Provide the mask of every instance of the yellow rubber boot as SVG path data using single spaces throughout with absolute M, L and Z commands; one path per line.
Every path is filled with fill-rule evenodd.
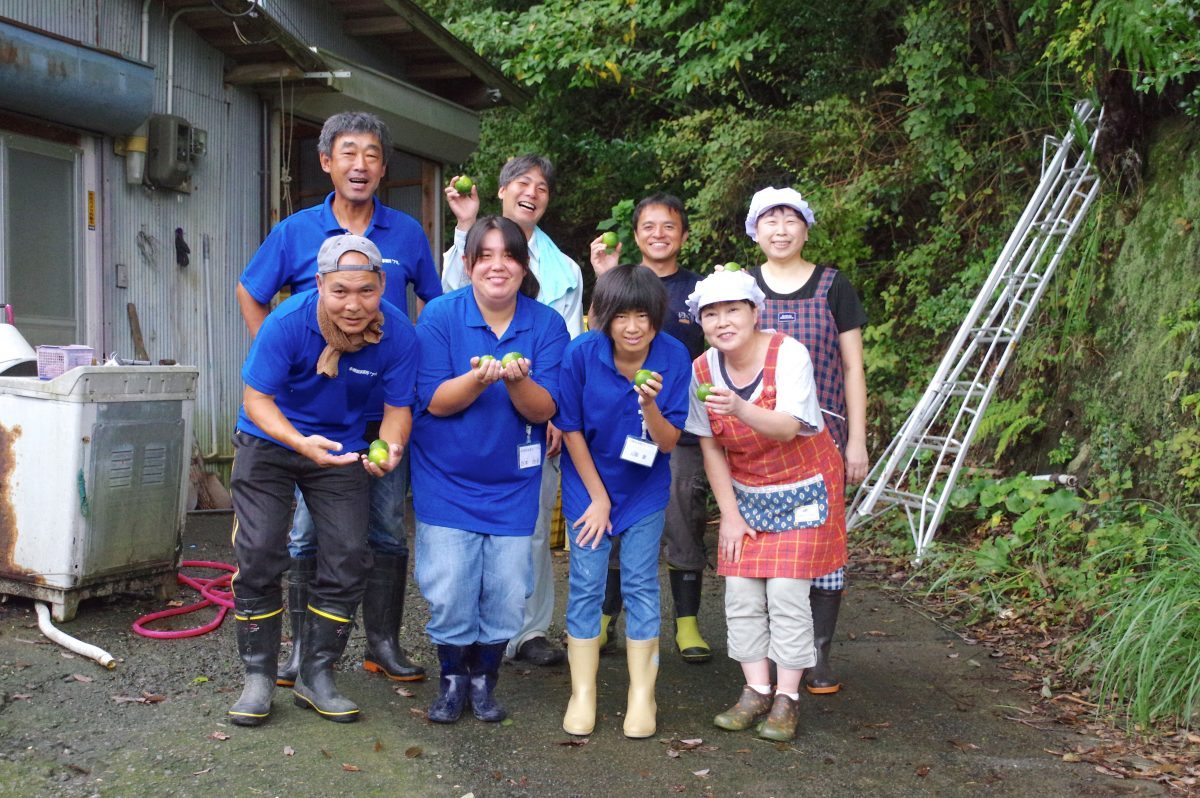
M 676 632 L 675 641 L 683 659 L 688 662 L 697 663 L 708 662 L 711 658 L 711 649 L 699 633 L 697 616 L 693 616 L 676 618 Z
M 656 715 L 655 686 L 659 663 L 659 640 L 657 637 L 645 640 L 626 640 L 627 664 L 630 682 L 627 698 L 627 705 L 623 729 L 625 736 L 632 738 L 643 738 L 652 736 L 656 730 Z
M 609 626 L 613 620 L 613 616 L 601 614 L 600 636 L 597 638 L 599 642 L 598 647 L 602 649 L 609 643 Z
M 568 636 L 567 641 L 567 656 L 571 674 L 572 692 L 562 724 L 564 731 L 573 735 L 585 736 L 591 734 L 594 728 L 596 712 L 596 687 L 600 648 L 602 636 L 588 639 L 580 639 Z

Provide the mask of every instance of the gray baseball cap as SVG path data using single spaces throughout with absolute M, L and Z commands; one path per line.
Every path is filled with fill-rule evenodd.
M 382 256 L 377 246 L 367 238 L 352 234 L 343 234 L 328 238 L 323 242 L 317 257 L 318 275 L 341 270 L 372 271 L 378 272 L 382 271 Z M 347 252 L 359 252 L 368 258 L 369 265 L 347 264 L 339 265 L 340 258 Z

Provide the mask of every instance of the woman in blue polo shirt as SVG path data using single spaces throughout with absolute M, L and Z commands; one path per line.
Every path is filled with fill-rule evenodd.
M 564 322 L 554 310 L 537 302 L 538 282 L 530 271 L 526 239 L 519 226 L 500 216 L 480 218 L 468 233 L 464 257 L 470 284 L 428 303 L 416 328 L 421 351 L 417 378 L 418 412 L 414 422 L 411 449 L 416 535 L 415 575 L 432 614 L 426 629 L 438 649 L 441 672 L 439 695 L 427 713 L 430 721 L 455 723 L 469 700 L 475 715 L 483 721 L 502 721 L 507 713 L 492 696 L 506 643 L 519 631 L 531 580 L 529 540 L 537 519 L 546 423 L 555 414 L 560 364 L 569 339 Z
M 660 279 L 648 267 L 624 264 L 597 278 L 590 316 L 592 331 L 575 339 L 567 349 L 560 379 L 559 409 L 554 424 L 564 432 L 563 512 L 572 521 L 569 595 L 567 612 L 568 650 L 573 692 L 562 724 L 565 732 L 587 736 L 594 730 L 601 616 L 612 536 L 620 535 L 620 579 L 627 612 L 627 661 L 630 679 L 623 733 L 636 738 L 652 736 L 656 729 L 655 681 L 657 673 L 660 612 L 657 562 L 670 484 L 669 452 L 675 447 L 687 418 L 690 359 L 686 346 L 661 331 L 668 299 Z

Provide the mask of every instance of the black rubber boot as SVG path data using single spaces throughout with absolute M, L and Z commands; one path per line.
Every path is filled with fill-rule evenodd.
M 245 668 L 245 684 L 239 700 L 227 711 L 230 722 L 240 726 L 257 726 L 266 722 L 270 715 L 281 637 L 283 609 L 277 596 L 272 598 L 246 599 L 235 599 L 235 619 L 238 651 Z
M 701 663 L 708 662 L 712 655 L 711 648 L 700 635 L 698 625 L 698 612 L 700 607 L 703 579 L 703 573 L 699 571 L 690 571 L 668 568 L 668 572 L 674 601 L 677 628 L 676 643 L 682 658 L 688 663 Z
M 600 652 L 609 652 L 616 640 L 616 621 L 623 607 L 619 567 L 610 566 L 607 572 L 605 592 L 601 610 L 602 614 L 600 636 Z
M 830 650 L 836 627 L 843 590 L 828 590 L 814 587 L 810 589 L 810 600 L 814 630 L 814 643 L 816 651 L 816 663 L 814 667 L 807 669 L 804 675 L 805 689 L 812 694 L 830 694 L 838 692 L 841 686 L 837 678 L 833 675 L 829 660 Z
M 312 579 L 316 569 L 316 557 L 292 558 L 288 576 L 288 610 L 291 622 L 292 642 L 291 652 L 287 661 L 278 667 L 276 685 L 289 687 L 294 685 L 299 673 L 301 644 L 305 622 L 308 597 L 308 586 Z
M 467 655 L 469 678 L 469 698 L 474 714 L 479 720 L 487 722 L 501 722 L 507 717 L 507 711 L 494 697 L 493 693 L 498 680 L 498 674 L 507 643 L 489 644 L 476 643 L 469 647 Z
M 315 709 L 324 719 L 345 723 L 357 721 L 360 711 L 358 706 L 337 691 L 332 668 L 344 651 L 352 629 L 354 610 L 353 605 L 317 608 L 308 604 L 299 678 L 293 688 L 294 702 L 298 707 Z
M 369 672 L 382 674 L 394 681 L 417 681 L 425 679 L 425 669 L 411 661 L 397 639 L 403 615 L 407 577 L 408 555 L 392 556 L 375 554 L 373 567 L 369 573 L 366 589 L 362 603 L 362 617 L 367 643 L 363 666 Z
M 467 667 L 468 646 L 437 645 L 441 671 L 439 683 L 439 694 L 427 712 L 427 716 L 430 721 L 438 723 L 454 723 L 459 719 L 467 703 L 470 677 Z

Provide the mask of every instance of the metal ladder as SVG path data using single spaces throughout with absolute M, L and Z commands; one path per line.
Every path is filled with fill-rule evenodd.
M 847 517 L 851 528 L 898 505 L 904 508 L 915 547 L 915 563 L 920 563 L 939 526 L 976 430 L 1002 375 L 1055 270 L 1100 188 L 1092 157 L 1102 115 L 1086 100 L 1075 103 L 1072 123 L 1061 140 L 1047 136 L 1043 142 L 1041 179 L 927 389 L 857 492 Z

